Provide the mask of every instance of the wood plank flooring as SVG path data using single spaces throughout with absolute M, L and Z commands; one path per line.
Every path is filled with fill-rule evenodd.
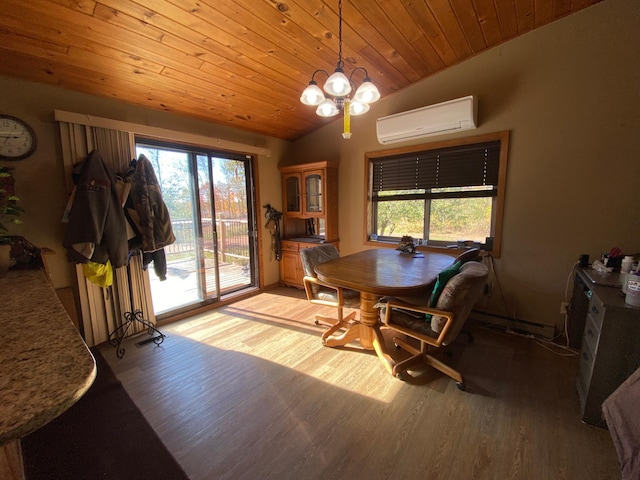
M 390 377 L 374 353 L 354 347 L 328 348 L 321 346 L 320 335 L 325 327 L 312 324 L 315 312 L 331 313 L 331 309 L 312 306 L 298 290 L 279 288 L 161 328 L 168 336 L 162 345 L 134 346 L 138 338 L 127 339 L 125 358 L 117 360 L 113 346 L 103 345 L 100 349 L 127 391 L 192 480 L 235 479 L 431 479 L 607 480 L 620 478 L 617 456 L 608 431 L 581 423 L 574 383 L 578 358 L 558 356 L 529 340 L 471 325 L 475 341 L 469 345 L 462 337 L 454 346 L 450 361 L 465 374 L 468 392 L 460 392 L 449 378 L 425 366 L 412 381 L 406 382 Z

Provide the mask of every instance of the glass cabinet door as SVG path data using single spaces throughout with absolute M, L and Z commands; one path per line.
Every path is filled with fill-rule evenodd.
M 318 173 L 310 173 L 305 175 L 305 213 L 317 213 L 322 212 L 322 176 Z
M 292 213 L 301 213 L 300 196 L 300 177 L 297 175 L 292 175 L 285 178 L 286 203 L 285 207 L 287 212 Z

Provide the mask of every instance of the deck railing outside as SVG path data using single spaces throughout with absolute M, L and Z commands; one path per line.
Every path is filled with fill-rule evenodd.
M 218 239 L 218 254 L 220 263 L 233 262 L 247 264 L 249 260 L 248 223 L 246 219 L 215 219 Z M 196 239 L 194 235 L 193 220 L 172 220 L 172 225 L 176 241 L 164 249 L 169 261 L 173 258 L 179 258 L 195 252 Z M 203 247 L 206 256 L 214 253 L 213 219 L 202 219 Z

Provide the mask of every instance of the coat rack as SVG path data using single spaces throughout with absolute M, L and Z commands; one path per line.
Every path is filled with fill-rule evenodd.
M 159 346 L 167 336 L 160 331 L 148 320 L 144 318 L 143 312 L 138 308 L 132 311 L 128 311 L 123 314 L 124 322 L 109 334 L 109 340 L 110 344 L 116 347 L 116 354 L 118 358 L 123 358 L 126 349 L 122 346 L 122 342 L 126 337 L 130 330 L 135 324 L 139 324 L 145 327 L 150 338 L 145 339 L 134 344 L 138 347 L 152 342 Z M 127 270 L 128 286 L 130 303 L 132 310 L 134 305 L 133 298 L 133 294 L 131 282 L 131 278 L 130 263 L 126 265 Z

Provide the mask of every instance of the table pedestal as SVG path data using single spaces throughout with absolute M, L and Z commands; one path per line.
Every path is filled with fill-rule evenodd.
M 369 350 L 374 350 L 389 373 L 393 375 L 393 367 L 396 363 L 387 352 L 384 338 L 380 329 L 379 315 L 378 311 L 374 306 L 378 301 L 380 297 L 376 294 L 365 292 L 360 292 L 360 320 L 350 324 L 346 331 L 342 334 L 338 336 L 331 336 L 323 341 L 324 345 L 330 347 L 343 346 L 353 341 L 358 340 L 363 348 Z

